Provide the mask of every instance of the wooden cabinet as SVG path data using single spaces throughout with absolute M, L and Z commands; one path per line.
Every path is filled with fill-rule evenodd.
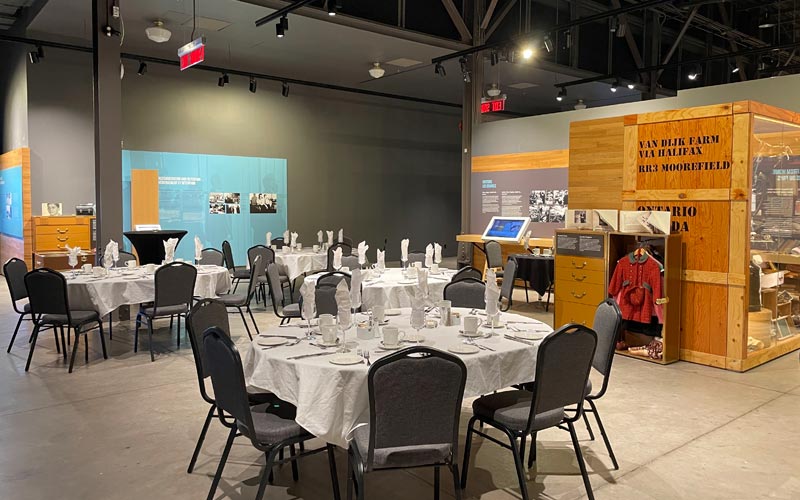
M 39 253 L 34 253 L 33 258 L 34 268 L 48 268 L 56 270 L 66 270 L 70 269 L 67 252 L 41 252 Z M 95 265 L 96 259 L 94 250 L 85 253 L 79 257 L 76 270 L 85 264 L 90 264 Z
M 88 252 L 93 249 L 93 227 L 94 217 L 90 216 L 34 216 L 33 221 L 33 253 L 52 252 L 63 252 L 67 245 L 71 247 L 79 247 Z

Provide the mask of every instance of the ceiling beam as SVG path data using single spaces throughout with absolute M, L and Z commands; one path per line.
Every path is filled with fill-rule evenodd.
M 663 59 L 661 64 L 665 64 L 669 63 L 676 50 L 679 46 L 691 23 L 697 13 L 700 5 L 693 7 L 689 15 L 686 19 L 682 27 L 669 50 Z M 656 82 L 660 76 L 664 70 L 657 71 Z
M 738 74 L 741 82 L 747 80 L 746 69 L 742 60 L 739 56 L 734 59 L 738 70 Z M 718 7 L 722 20 L 725 25 L 731 26 L 731 20 L 728 14 L 727 8 L 721 2 Z M 738 46 L 734 39 L 726 34 L 731 50 L 734 53 L 738 52 Z
M 490 21 L 499 0 L 491 0 L 489 5 L 484 16 L 479 29 L 486 30 L 488 26 Z
M 643 67 L 644 63 L 636 41 L 633 36 L 632 30 L 627 26 L 622 28 L 623 24 L 627 24 L 627 16 L 621 15 L 619 17 L 619 29 L 624 29 L 624 35 L 631 54 L 637 67 Z M 615 9 L 619 9 L 621 6 L 620 0 L 612 0 L 612 5 Z
M 285 16 L 299 8 L 304 6 L 315 0 L 295 0 L 294 2 L 281 8 L 274 12 L 255 21 L 256 28 Z
M 472 36 L 463 18 L 452 0 L 441 0 L 447 12 L 460 35 L 463 42 L 467 42 L 471 40 Z
M 21 33 L 25 31 L 48 2 L 48 0 L 35 0 L 28 6 L 22 7 L 18 10 L 15 21 L 10 28 L 9 31 L 15 33 Z
M 516 4 L 518 0 L 509 0 L 487 29 L 484 36 L 484 40 L 488 40 L 491 36 L 501 24 L 505 18 Z

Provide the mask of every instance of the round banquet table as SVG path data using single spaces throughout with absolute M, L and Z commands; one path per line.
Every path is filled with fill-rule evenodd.
M 362 282 L 362 308 L 368 310 L 379 303 L 387 308 L 400 308 L 411 307 L 411 303 L 418 281 L 416 277 L 404 278 L 402 268 L 387 268 L 382 275 L 378 275 L 372 270 L 365 276 Z M 434 304 L 443 298 L 444 289 L 457 271 L 445 270 L 440 271 L 438 275 L 428 274 L 428 289 L 430 298 Z M 306 276 L 301 288 L 309 286 L 316 286 L 316 282 L 323 273 Z
M 177 238 L 179 242 L 188 232 L 184 230 L 154 230 L 152 231 L 128 231 L 123 233 L 128 239 L 135 249 L 138 256 L 139 264 L 155 264 L 159 265 L 164 261 L 165 253 L 163 243 L 171 238 Z
M 118 271 L 112 271 L 108 277 L 98 278 L 78 272 L 77 276 L 73 279 L 70 271 L 63 272 L 67 279 L 70 307 L 80 310 L 96 310 L 102 317 L 124 305 L 133 305 L 153 301 L 155 296 L 155 284 L 154 275 L 147 275 L 140 266 L 134 269 L 122 269 Z M 203 298 L 212 298 L 227 292 L 231 286 L 230 274 L 226 268 L 218 266 L 205 265 L 197 267 L 198 272 L 193 295 Z
M 324 270 L 327 268 L 327 252 L 321 251 L 315 252 L 310 248 L 298 251 L 286 252 L 275 249 L 275 261 L 281 267 L 285 274 L 292 281 L 306 273 Z
M 357 425 L 368 422 L 369 412 L 367 378 L 368 366 L 362 363 L 348 366 L 334 365 L 330 361 L 335 355 L 336 348 L 323 349 L 303 340 L 297 344 L 266 348 L 258 346 L 259 336 L 249 346 L 245 355 L 244 370 L 248 387 L 257 391 L 269 391 L 298 407 L 296 421 L 315 436 L 337 446 L 346 447 L 350 433 Z M 464 398 L 475 397 L 534 379 L 536 358 L 539 341 L 525 342 L 507 339 L 504 334 L 514 335 L 512 330 L 501 328 L 490 338 L 478 338 L 477 343 L 494 350 L 480 350 L 474 354 L 458 355 L 467 366 L 467 378 Z M 427 328 L 420 331 L 425 338 L 423 345 L 446 351 L 463 343 L 459 326 Z M 512 321 L 506 327 L 533 332 L 541 332 L 542 337 L 553 330 L 548 325 L 516 314 L 502 313 L 503 322 Z M 351 329 L 347 333 L 347 342 L 354 353 L 356 348 L 369 350 L 371 363 L 394 351 L 380 350 L 380 339 L 358 340 Z M 262 332 L 262 337 L 279 335 L 305 337 L 305 330 L 299 324 L 287 327 L 274 327 Z M 408 333 L 414 332 L 410 327 L 410 309 L 402 309 L 400 315 L 388 317 L 389 324 L 398 326 Z M 324 352 L 325 355 L 300 359 L 287 359 L 294 356 Z M 456 308 L 462 318 L 470 311 Z M 359 313 L 356 320 L 366 317 Z

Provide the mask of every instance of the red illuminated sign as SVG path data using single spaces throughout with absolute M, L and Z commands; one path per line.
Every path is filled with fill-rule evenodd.
M 505 104 L 506 98 L 494 100 L 481 102 L 480 110 L 482 114 L 503 111 L 505 110 Z
M 181 71 L 187 69 L 204 61 L 205 49 L 204 38 L 201 37 L 185 45 L 178 50 L 178 54 L 180 59 L 180 67 Z

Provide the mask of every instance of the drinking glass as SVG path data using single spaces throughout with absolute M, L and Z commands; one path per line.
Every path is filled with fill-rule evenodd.
M 76 276 L 75 268 L 78 263 L 78 260 L 77 255 L 71 254 L 69 254 L 68 259 L 68 264 L 71 266 L 72 270 L 71 276 L 73 280 Z
M 411 316 L 411 327 L 416 330 L 417 335 L 416 338 L 418 343 L 420 337 L 420 331 L 425 325 L 425 313 L 424 309 L 420 308 L 421 309 L 412 309 Z
M 311 321 L 316 315 L 316 309 L 315 304 L 311 305 L 304 302 L 303 306 L 301 307 L 301 311 L 303 319 L 305 319 L 307 323 L 306 340 L 313 341 L 315 339 L 311 325 Z

